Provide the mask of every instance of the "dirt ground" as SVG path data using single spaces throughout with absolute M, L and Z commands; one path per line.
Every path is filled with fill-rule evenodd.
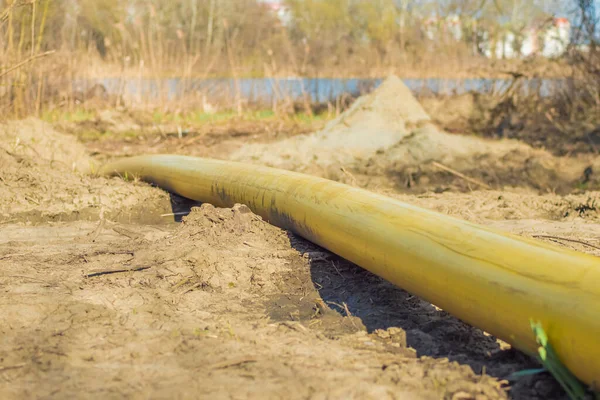
M 536 362 L 485 332 L 465 324 L 435 306 L 290 233 L 269 225 L 242 204 L 226 210 L 193 203 L 140 182 L 93 177 L 89 174 L 100 163 L 115 156 L 167 152 L 229 158 L 249 145 L 266 146 L 297 133 L 250 129 L 250 134 L 205 132 L 191 137 L 156 136 L 122 137 L 80 143 L 62 128 L 31 119 L 3 124 L 0 133 L 0 292 L 0 398 L 145 398 L 444 399 L 564 399 L 564 393 L 548 374 L 507 381 L 509 374 L 537 366 Z M 442 175 L 438 181 L 422 173 L 420 187 L 401 184 L 385 170 L 364 167 L 364 158 L 337 178 L 436 211 L 600 256 L 600 193 L 581 189 L 564 196 L 527 184 L 516 185 L 502 179 L 493 190 L 478 190 L 452 174 Z M 383 153 L 373 150 L 373 158 L 394 150 L 393 145 Z M 423 184 L 425 175 L 433 184 Z

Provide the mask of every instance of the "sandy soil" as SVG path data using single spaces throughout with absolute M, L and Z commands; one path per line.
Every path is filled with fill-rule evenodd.
M 169 194 L 153 190 L 146 185 L 129 185 L 121 179 L 90 178 L 90 174 L 98 163 L 88 156 L 85 148 L 73 137 L 56 131 L 49 125 L 33 118 L 24 121 L 12 122 L 0 125 L 0 222 L 25 221 L 32 223 L 49 220 L 54 221 L 97 219 L 101 213 L 109 218 L 120 220 L 135 218 L 142 219 L 159 211 L 170 212 Z M 149 207 L 152 213 L 148 215 Z
M 91 177 L 87 172 L 103 159 L 89 155 L 109 148 L 105 142 L 90 142 L 87 149 L 72 137 L 34 119 L 2 125 L 0 132 L 0 305 L 0 397 L 5 398 L 129 398 L 460 399 L 564 399 L 564 393 L 547 374 L 507 382 L 510 373 L 537 366 L 536 362 L 479 329 L 468 326 L 438 308 L 285 231 L 269 225 L 241 204 L 229 210 L 194 204 L 142 183 Z M 600 255 L 599 192 L 576 192 L 563 196 L 551 193 L 540 195 L 538 188 L 525 185 L 497 190 L 473 191 L 450 190 L 463 183 L 454 176 L 418 191 L 398 185 L 381 171 L 356 169 L 341 176 L 351 182 L 420 206 L 518 234 Z M 268 132 L 257 137 L 228 135 L 186 139 L 182 153 L 226 158 L 249 143 L 273 143 L 281 137 Z M 127 153 L 157 152 L 181 145 L 181 140 L 166 138 L 153 148 L 146 139 L 137 143 L 112 141 L 110 148 L 116 152 L 128 145 Z M 428 187 L 444 186 L 437 193 Z

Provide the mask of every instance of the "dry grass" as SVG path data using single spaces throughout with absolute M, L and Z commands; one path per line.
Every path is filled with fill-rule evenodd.
M 305 43 L 277 24 L 274 18 L 249 0 L 242 0 L 229 10 L 226 18 L 218 17 L 212 8 L 214 1 L 203 1 L 207 8 L 204 16 L 191 14 L 167 20 L 151 1 L 140 18 L 127 26 L 113 21 L 118 10 L 110 0 L 91 2 L 92 10 L 68 27 L 59 26 L 67 2 L 46 0 L 8 0 L 0 14 L 0 118 L 20 118 L 30 115 L 64 114 L 108 108 L 135 108 L 175 114 L 197 110 L 208 113 L 234 110 L 240 116 L 250 110 L 270 108 L 277 116 L 286 116 L 300 111 L 309 116 L 323 108 L 338 115 L 352 100 L 344 97 L 323 105 L 313 105 L 304 87 L 300 99 L 294 99 L 274 80 L 272 101 L 266 105 L 243 97 L 239 79 L 246 77 L 280 77 L 293 76 L 342 78 L 351 77 L 381 77 L 392 73 L 406 78 L 507 78 L 507 71 L 526 71 L 530 77 L 571 77 L 582 72 L 565 60 L 551 61 L 490 60 L 474 55 L 466 44 L 449 42 L 437 44 L 424 41 L 416 36 L 403 38 L 403 49 L 387 46 L 384 51 L 376 46 L 353 43 L 343 40 L 336 44 L 334 52 Z M 544 120 L 555 131 L 564 135 L 564 126 L 597 112 L 600 102 L 598 93 L 590 91 L 598 86 L 583 83 L 560 93 L 549 107 L 548 100 L 540 101 L 540 93 L 515 97 L 523 81 L 516 78 L 513 91 L 498 100 L 497 119 L 514 109 L 527 110 L 535 106 L 550 113 Z M 222 77 L 233 79 L 232 88 L 215 92 L 208 88 L 200 89 L 194 86 L 200 79 Z M 118 83 L 110 95 L 101 87 L 90 87 L 89 83 L 100 78 L 115 78 Z M 127 88 L 128 83 L 141 87 L 148 79 L 155 85 L 153 96 L 148 96 Z M 101 37 L 96 32 L 99 23 L 114 27 Z M 107 14 L 106 20 L 98 22 L 91 17 Z M 167 78 L 178 78 L 177 85 L 169 85 Z M 497 126 L 499 121 L 491 121 L 488 126 Z M 179 22 L 187 24 L 177 28 Z

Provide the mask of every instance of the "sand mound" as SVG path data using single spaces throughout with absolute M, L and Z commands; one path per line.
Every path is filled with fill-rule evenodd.
M 373 92 L 356 100 L 352 107 L 327 125 L 323 130 L 309 135 L 290 138 L 273 144 L 258 144 L 246 146 L 232 155 L 231 159 L 241 161 L 250 161 L 286 169 L 305 170 L 315 166 L 326 167 L 333 164 L 348 165 L 358 160 L 367 158 L 379 151 L 393 145 L 410 133 L 411 129 L 425 121 L 429 121 L 429 117 L 401 80 L 394 75 L 387 79 Z
M 170 212 L 170 203 L 168 195 L 145 184 L 131 185 L 119 179 L 92 178 L 88 174 L 93 168 L 93 162 L 87 155 L 85 149 L 74 137 L 60 133 L 44 122 L 32 118 L 21 121 L 11 121 L 0 125 L 0 221 L 21 220 L 36 222 L 48 220 L 97 219 L 102 210 L 107 217 L 126 219 L 137 213 L 136 219 L 145 213 L 144 208 L 148 207 L 147 213 Z
M 598 183 L 589 173 L 599 168 L 598 162 L 591 157 L 575 159 L 569 158 L 557 158 L 548 152 L 514 140 L 494 140 L 447 133 L 436 127 L 429 116 L 399 78 L 391 76 L 372 93 L 357 100 L 353 106 L 321 131 L 309 135 L 290 138 L 273 144 L 248 145 L 233 154 L 231 159 L 251 162 L 314 174 L 348 183 L 357 183 L 364 186 L 376 176 L 377 186 L 384 179 L 392 180 L 396 188 L 413 190 L 417 185 L 422 190 L 430 190 L 442 184 L 452 183 L 453 189 L 470 190 L 474 187 L 455 175 L 436 167 L 434 163 L 440 163 L 449 168 L 477 179 L 490 186 L 497 188 L 519 186 L 564 193 L 584 185 L 588 189 L 597 187 Z M 460 109 L 466 107 L 463 103 L 456 105 Z M 586 177 L 584 171 L 589 167 L 588 171 Z
M 271 275 L 288 270 L 292 259 L 301 260 L 301 255 L 290 247 L 290 241 L 286 232 L 264 221 L 244 205 L 237 205 L 232 208 L 216 208 L 209 204 L 204 204 L 200 207 L 193 208 L 190 214 L 186 216 L 169 242 L 155 243 L 136 261 L 140 264 L 153 264 L 167 261 L 173 270 L 181 269 L 184 275 L 195 277 L 196 282 L 191 282 L 190 286 L 197 282 L 204 291 L 230 291 L 235 288 L 235 292 L 244 293 L 258 292 L 267 293 L 275 290 L 275 283 Z M 178 246 L 173 246 L 171 242 L 177 242 Z M 200 234 L 202 239 L 198 240 Z

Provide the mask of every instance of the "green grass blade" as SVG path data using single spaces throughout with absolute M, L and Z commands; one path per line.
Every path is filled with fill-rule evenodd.
M 587 397 L 587 392 L 584 386 L 562 363 L 549 342 L 548 337 L 540 323 L 535 323 L 531 320 L 531 327 L 535 335 L 537 343 L 541 346 L 538 347 L 538 357 L 544 368 L 548 370 L 563 388 L 571 400 L 585 400 Z

